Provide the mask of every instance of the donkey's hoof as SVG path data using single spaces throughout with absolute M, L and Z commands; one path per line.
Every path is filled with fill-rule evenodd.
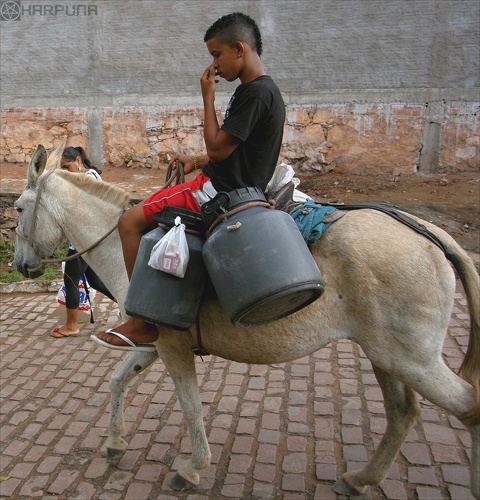
M 170 482 L 170 486 L 173 490 L 178 491 L 188 490 L 193 489 L 196 485 L 183 477 L 181 475 L 177 473 L 172 479 Z
M 331 488 L 336 494 L 346 496 L 358 496 L 363 494 L 363 493 L 355 489 L 342 478 L 340 478 Z
M 107 448 L 106 451 L 106 459 L 108 463 L 113 463 L 119 460 L 124 453 L 124 450 L 115 449 L 111 448 Z

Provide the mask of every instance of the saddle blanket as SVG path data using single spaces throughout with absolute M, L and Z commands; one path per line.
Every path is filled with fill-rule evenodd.
M 318 240 L 333 222 L 323 222 L 326 217 L 337 211 L 337 208 L 330 206 L 321 205 L 316 203 L 312 200 L 309 200 L 291 214 L 291 215 L 295 222 L 308 246 L 311 246 L 314 242 Z

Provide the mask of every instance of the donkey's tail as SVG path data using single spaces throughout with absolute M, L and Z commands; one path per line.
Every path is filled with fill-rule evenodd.
M 448 233 L 434 225 L 409 214 L 408 215 L 424 225 L 435 238 L 440 241 L 440 246 L 443 250 L 447 258 L 453 265 L 461 281 L 467 297 L 470 317 L 470 332 L 468 348 L 459 371 L 460 376 L 474 387 L 476 395 L 476 404 L 461 418 L 464 425 L 468 426 L 480 424 L 480 276 L 471 258 Z
M 464 416 L 463 423 L 468 426 L 480 424 L 480 278 L 477 270 L 472 260 L 462 248 L 453 240 L 446 242 L 446 255 L 449 260 L 454 266 L 459 276 L 465 291 L 468 302 L 470 317 L 470 334 L 468 348 L 459 372 L 463 379 L 471 384 L 476 390 L 477 401 L 475 406 Z

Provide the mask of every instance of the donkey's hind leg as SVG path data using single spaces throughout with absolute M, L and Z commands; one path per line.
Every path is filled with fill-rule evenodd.
M 369 462 L 362 470 L 344 473 L 332 488 L 336 494 L 351 496 L 362 494 L 368 485 L 377 485 L 382 482 L 387 475 L 407 434 L 416 421 L 420 413 L 420 409 L 414 393 L 410 388 L 383 370 L 373 365 L 373 369 L 383 394 L 387 420 L 387 428 L 379 446 Z
M 477 394 L 474 387 L 454 373 L 445 363 L 441 356 L 432 356 L 423 359 L 422 365 L 416 370 L 404 373 L 402 379 L 418 393 L 426 399 L 444 409 L 458 418 L 470 432 L 472 439 L 472 450 L 470 471 L 471 475 L 471 492 L 475 498 L 480 499 L 480 413 L 473 418 L 468 416 L 477 403 Z
M 110 381 L 111 401 L 110 405 L 111 409 L 108 433 L 108 438 L 106 443 L 107 455 L 107 461 L 112 462 L 123 453 L 128 445 L 122 437 L 124 430 L 124 399 L 126 390 L 129 383 L 140 373 L 153 363 L 159 355 L 155 352 L 130 352 L 123 360 L 113 373 Z

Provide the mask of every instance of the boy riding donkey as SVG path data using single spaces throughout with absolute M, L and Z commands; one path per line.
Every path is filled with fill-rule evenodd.
M 210 200 L 220 191 L 230 191 L 246 187 L 257 187 L 264 191 L 276 167 L 282 143 L 285 115 L 285 106 L 278 87 L 266 73 L 261 60 L 262 48 L 261 34 L 255 21 L 248 16 L 240 13 L 233 13 L 218 19 L 206 32 L 204 39 L 214 62 L 206 68 L 200 80 L 204 106 L 204 137 L 207 155 L 176 155 L 172 161 L 179 161 L 184 164 L 185 174 L 200 170 L 195 180 L 161 190 L 123 214 L 118 225 L 127 273 L 131 279 L 141 239 L 146 230 L 157 227 L 152 216 L 168 205 L 200 212 L 202 204 Z M 138 318 L 130 318 L 127 322 L 110 331 L 96 333 L 92 338 L 99 344 L 116 349 L 154 351 L 155 347 L 151 343 L 158 339 L 157 327 Z M 228 105 L 222 125 L 218 124 L 214 106 L 217 76 L 231 82 L 239 79 L 241 83 L 236 89 Z

